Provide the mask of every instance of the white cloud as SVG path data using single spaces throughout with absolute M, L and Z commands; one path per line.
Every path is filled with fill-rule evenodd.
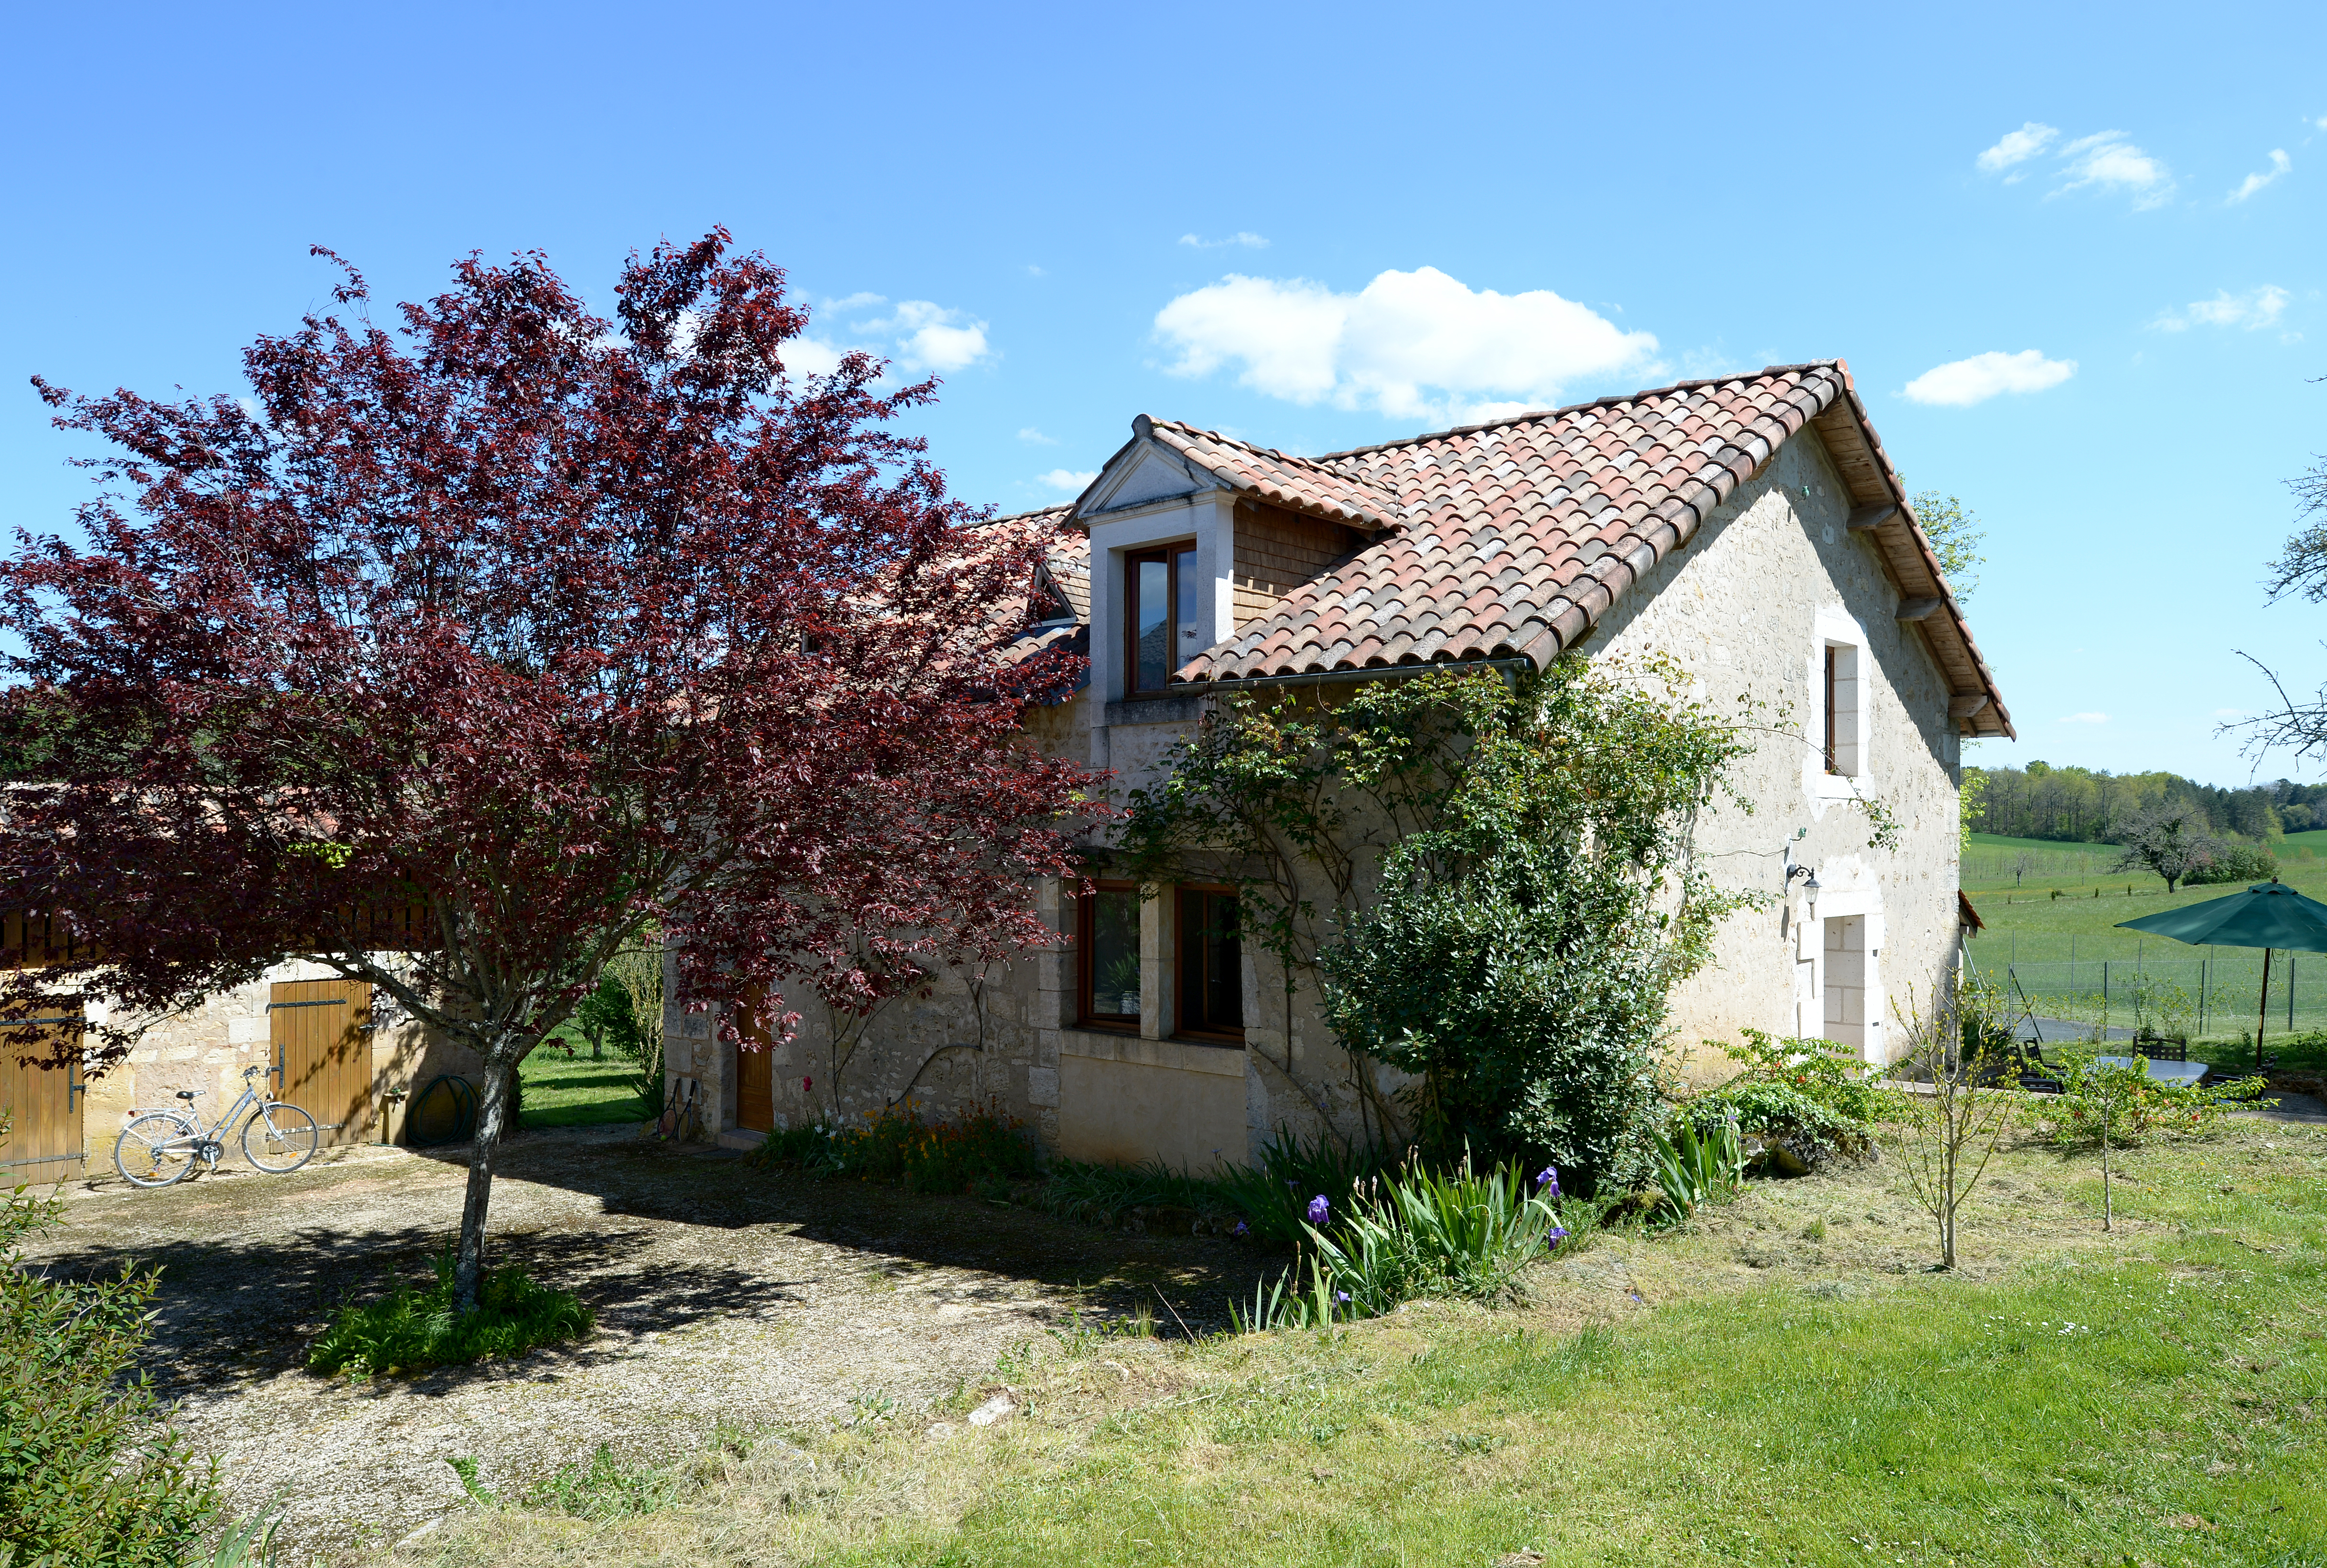
M 2098 724 L 2109 722 L 2109 714 L 2098 712 L 2084 712 L 2063 716 L 2057 721 L 2061 723 Z
M 1266 248 L 1270 242 L 1265 237 L 1247 231 L 1240 231 L 1226 238 L 1208 241 L 1192 233 L 1182 235 L 1178 241 L 1180 245 L 1203 249 L 1234 246 L 1257 249 Z
M 2232 203 L 2242 201 L 2291 171 L 2291 160 L 2284 149 L 2275 149 L 2268 154 L 2273 167 L 2268 173 L 2249 173 L 2241 184 L 2227 198 Z
M 928 301 L 898 301 L 888 318 L 855 322 L 846 329 L 856 340 L 844 342 L 830 337 L 804 336 L 787 345 L 784 357 L 787 369 L 793 376 L 831 374 L 846 354 L 860 351 L 894 359 L 905 370 L 949 372 L 964 369 L 988 356 L 987 322 Z M 890 304 L 885 296 L 861 292 L 822 303 L 819 311 L 833 315 Z
M 968 319 L 965 313 L 925 301 L 899 301 L 891 318 L 862 324 L 857 331 L 893 337 L 899 360 L 909 369 L 947 372 L 964 369 L 987 355 L 986 322 Z
M 1032 443 L 1042 445 L 1059 445 L 1058 440 L 1046 434 L 1034 427 L 1026 427 L 1017 431 L 1018 439 Z
M 1993 173 L 2011 168 L 2037 156 L 2046 149 L 2059 135 L 2058 128 L 2031 120 L 2017 130 L 2006 134 L 1994 145 L 1978 154 L 1976 163 L 1980 172 Z M 2015 181 L 2023 175 L 2014 175 Z
M 2150 324 L 2157 330 L 2182 331 L 2194 325 L 2240 327 L 2252 331 L 2276 325 L 2290 296 L 2285 289 L 2267 284 L 2235 295 L 2224 289 L 2211 300 L 2192 302 L 2182 312 L 2166 311 Z
M 1036 483 L 1067 493 L 1079 493 L 1089 486 L 1098 476 L 1096 471 L 1076 471 L 1059 467 L 1037 477 Z
M 780 352 L 785 370 L 794 378 L 828 376 L 837 369 L 843 358 L 854 350 L 853 346 L 836 344 L 823 339 L 801 336 L 786 343 Z
M 1173 300 L 1154 318 L 1157 336 L 1179 354 L 1171 373 L 1199 377 L 1237 361 L 1240 384 L 1291 402 L 1370 409 L 1401 419 L 1481 415 L 1482 410 L 1513 412 L 1554 404 L 1561 388 L 1575 381 L 1627 370 L 1651 371 L 1658 341 L 1647 331 L 1623 331 L 1593 310 L 1544 289 L 1509 294 L 1472 289 L 1433 266 L 1382 272 L 1358 294 L 1337 293 L 1317 282 L 1231 275 Z
M 2011 354 L 1994 350 L 1938 366 L 1905 385 L 1903 395 L 1916 403 L 1949 406 L 1970 406 L 2003 393 L 2031 393 L 2054 387 L 2072 376 L 2077 367 L 2074 360 L 2052 360 L 2033 349 Z
M 2107 131 L 2082 137 L 2061 147 L 2061 155 L 2066 162 L 2067 181 L 2055 194 L 2093 185 L 2133 195 L 2136 210 L 2161 206 L 2172 194 L 2175 184 L 2164 164 L 2132 144 L 2123 132 Z

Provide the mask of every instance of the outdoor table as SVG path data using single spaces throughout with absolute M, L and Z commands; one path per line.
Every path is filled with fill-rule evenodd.
M 2147 1060 L 2145 1066 L 2145 1075 L 2154 1080 L 2177 1087 L 2195 1086 L 2207 1072 L 2209 1064 L 2200 1061 Z M 2104 1055 L 2095 1059 L 2098 1063 L 2116 1068 L 2131 1068 L 2138 1058 Z

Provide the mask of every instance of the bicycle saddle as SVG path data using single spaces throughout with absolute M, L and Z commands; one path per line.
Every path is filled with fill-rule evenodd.
M 191 1102 L 200 1095 L 208 1091 L 195 1089 L 192 1090 L 181 1090 L 176 1092 L 176 1097 L 185 1101 Z

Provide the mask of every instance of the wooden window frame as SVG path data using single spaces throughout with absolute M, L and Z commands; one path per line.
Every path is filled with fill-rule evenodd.
M 1191 944 L 1186 938 L 1187 920 L 1183 905 L 1188 895 L 1238 897 L 1238 890 L 1227 884 L 1190 883 L 1178 885 L 1173 891 L 1173 934 L 1174 960 L 1172 977 L 1176 1028 L 1173 1038 L 1201 1044 L 1242 1049 L 1246 1042 L 1245 1025 L 1229 1028 L 1207 1028 L 1190 1025 L 1181 1003 L 1186 993 L 1187 966 L 1202 961 L 1201 944 Z M 1241 954 L 1241 910 L 1239 903 L 1238 946 Z M 1241 988 L 1242 975 L 1239 972 L 1234 983 Z
M 1836 707 L 1838 665 L 1841 649 L 1837 644 L 1828 642 L 1824 645 L 1824 741 L 1823 754 L 1825 771 L 1830 775 L 1840 776 L 1841 770 L 1838 765 L 1838 717 Z
M 1095 1003 L 1095 915 L 1098 892 L 1128 892 L 1136 897 L 1139 885 L 1135 882 L 1093 878 L 1087 891 L 1077 893 L 1076 964 L 1077 967 L 1076 1021 L 1078 1028 L 1100 1031 L 1138 1034 L 1142 1020 L 1138 1015 L 1098 1012 Z
M 1168 663 L 1164 685 L 1145 688 L 1139 685 L 1139 627 L 1138 566 L 1146 562 L 1161 562 L 1164 567 L 1165 593 L 1165 624 L 1175 645 L 1180 621 L 1179 585 L 1181 574 L 1176 567 L 1177 557 L 1182 554 L 1194 555 L 1199 547 L 1195 541 L 1182 541 L 1126 552 L 1123 556 L 1125 621 L 1125 695 L 1128 698 L 1146 698 L 1168 695 L 1170 670 L 1178 667 L 1177 660 Z

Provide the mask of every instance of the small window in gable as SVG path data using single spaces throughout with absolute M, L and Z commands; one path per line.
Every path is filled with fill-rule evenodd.
M 1857 777 L 1864 770 L 1860 668 L 1861 650 L 1853 644 L 1827 641 L 1823 649 L 1823 756 L 1826 773 L 1841 777 Z

